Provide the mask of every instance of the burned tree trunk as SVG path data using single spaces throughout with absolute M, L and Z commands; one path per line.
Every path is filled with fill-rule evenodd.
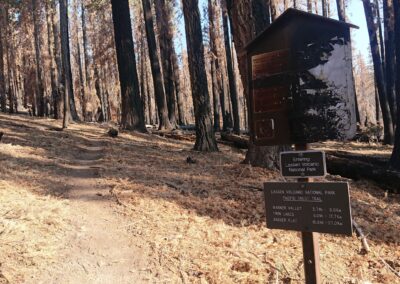
M 115 41 L 117 54 L 118 67 L 121 92 L 122 109 L 121 110 L 121 127 L 124 129 L 146 131 L 144 119 L 143 105 L 140 96 L 136 63 L 132 33 L 129 5 L 128 0 L 111 0 L 112 8 Z
M 100 104 L 100 108 L 101 109 L 97 110 L 96 116 L 96 120 L 100 122 L 102 122 L 106 120 L 106 110 L 103 91 L 102 89 L 100 76 L 99 71 L 97 65 L 95 65 L 94 70 L 94 81 L 96 96 L 98 97 Z
M 70 60 L 69 38 L 68 15 L 68 0 L 60 0 L 60 7 L 59 5 L 60 13 L 60 18 L 61 40 L 61 48 L 63 72 L 63 84 L 65 89 L 64 96 L 63 126 L 63 128 L 67 128 L 71 119 L 70 98 L 73 94 L 72 81 L 72 76 Z
M 200 151 L 217 151 L 218 149 L 212 124 L 211 115 L 210 103 L 207 85 L 207 79 L 204 58 L 204 50 L 202 33 L 201 28 L 201 19 L 198 4 L 198 0 L 186 0 L 182 2 L 185 22 L 186 37 L 188 54 L 188 58 L 191 83 L 196 125 L 196 141 L 194 149 Z
M 50 11 L 50 7 L 48 2 L 46 2 L 46 7 L 45 5 L 46 11 L 47 33 L 47 39 L 48 51 L 50 62 L 50 70 L 51 90 L 51 94 L 53 105 L 53 110 L 54 118 L 58 120 L 58 102 L 57 104 L 58 96 L 57 84 L 56 79 L 55 60 L 54 44 L 52 34 L 52 26 L 50 13 L 53 13 L 53 11 Z
M 159 130 L 167 130 L 172 129 L 172 127 L 169 120 L 167 102 L 163 85 L 163 81 L 161 73 L 160 63 L 158 54 L 156 40 L 154 31 L 153 18 L 151 7 L 150 0 L 142 0 L 142 6 L 144 15 L 145 23 L 146 34 L 148 49 L 150 60 L 153 79 L 153 83 L 156 101 L 158 109 L 159 123 Z
M 169 121 L 174 128 L 177 124 L 177 99 L 179 95 L 179 78 L 176 74 L 178 66 L 174 64 L 174 58 L 176 55 L 173 39 L 173 29 L 171 15 L 172 13 L 170 0 L 158 0 L 155 2 L 155 6 L 157 21 L 157 26 L 159 33 L 160 56 L 162 65 L 165 93 L 167 101 Z
M 34 30 L 35 55 L 36 61 L 36 71 L 37 89 L 36 89 L 38 104 L 38 116 L 44 116 L 45 110 L 44 85 L 43 72 L 43 67 L 41 49 L 40 29 L 39 24 L 39 19 L 40 15 L 38 15 L 38 10 L 37 4 L 37 0 L 31 0 L 32 10 L 32 14 Z
M 140 44 L 139 48 L 140 64 L 140 89 L 141 97 L 144 109 L 145 122 L 146 124 L 150 124 L 149 100 L 149 97 L 147 96 L 146 83 L 146 62 L 145 53 L 146 55 L 145 48 L 145 41 L 142 33 L 140 33 L 138 44 Z
M 374 93 L 375 97 L 375 118 L 378 126 L 379 124 L 380 126 L 380 110 L 379 95 L 377 90 L 376 83 L 374 87 L 375 91 Z
M 14 96 L 12 82 L 13 72 L 12 68 L 12 64 L 14 56 L 13 54 L 15 51 L 13 48 L 13 39 L 12 41 L 13 35 L 12 29 L 10 26 L 9 15 L 9 11 L 7 8 L 5 11 L 5 22 L 7 39 L 5 42 L 6 49 L 7 65 L 7 88 L 6 93 L 8 94 L 9 108 L 9 113 L 14 113 L 14 103 L 13 105 Z M 37 104 L 37 100 L 35 103 Z
M 77 53 L 76 58 L 76 63 L 78 67 L 79 87 L 79 95 L 80 102 L 83 121 L 87 121 L 87 107 L 86 88 L 84 80 L 82 61 L 82 55 L 80 42 L 79 33 L 79 22 L 78 9 L 78 5 L 77 1 L 74 5 L 74 12 L 76 17 L 75 21 L 76 21 L 75 29 L 76 43 L 76 49 Z
M 237 88 L 236 84 L 235 75 L 233 67 L 232 54 L 230 42 L 229 28 L 228 17 L 228 9 L 227 4 L 230 2 L 225 2 L 223 8 L 222 14 L 223 20 L 224 40 L 226 55 L 227 68 L 229 87 L 229 91 L 231 100 L 233 117 L 233 129 L 236 134 L 240 134 L 240 122 L 239 109 Z M 230 114 L 223 114 L 230 118 Z M 228 120 L 225 116 L 225 120 L 228 121 Z
M 251 0 L 247 0 L 245 1 L 231 1 L 232 5 L 229 6 L 232 16 L 233 36 L 237 50 L 242 50 L 248 42 L 250 42 L 255 36 L 255 32 L 250 24 L 253 20 L 252 16 L 252 12 Z M 279 159 L 279 152 L 286 147 L 279 146 L 265 147 L 256 146 L 250 140 L 249 148 L 244 162 L 256 166 L 261 166 L 269 168 L 277 168 Z M 246 58 L 242 57 L 238 57 L 240 72 L 244 86 L 244 90 L 246 97 L 248 94 L 246 64 Z
M 91 79 L 89 65 L 90 65 L 89 52 L 89 45 L 87 33 L 86 16 L 86 8 L 84 4 L 84 0 L 81 0 L 81 22 L 82 30 L 83 50 L 84 61 L 85 75 L 85 83 L 86 87 L 90 89 L 91 83 Z
M 269 7 L 267 5 L 267 1 L 252 1 L 252 9 L 253 23 L 254 27 L 253 28 L 256 34 L 256 35 L 260 33 L 269 25 L 270 21 Z
M 56 92 L 57 96 L 53 102 L 54 113 L 54 117 L 57 119 L 61 117 L 61 102 L 64 96 L 65 89 L 63 86 L 63 71 L 61 57 L 61 51 L 59 35 L 59 26 L 56 21 L 56 7 L 55 0 L 49 1 L 50 5 L 51 17 L 51 22 L 53 34 L 54 52 L 54 57 L 57 70 L 57 80 L 58 86 Z
M 386 93 L 388 98 L 389 106 L 394 125 L 396 124 L 397 110 L 395 88 L 395 48 L 394 25 L 395 22 L 393 4 L 393 0 L 383 0 L 383 9 L 385 37 L 384 41 L 385 49 L 385 62 L 384 66 L 385 70 L 386 88 Z
M 0 29 L 0 104 L 1 110 L 2 112 L 6 112 L 6 101 L 5 82 L 4 61 L 3 36 L 2 29 Z M 4 12 L 2 7 L 0 3 L 0 26 L 3 26 L 4 23 L 3 18 Z
M 311 0 L 307 0 L 307 11 L 308 13 L 312 13 L 312 1 Z
M 211 74 L 212 83 L 213 101 L 214 125 L 214 130 L 219 132 L 220 128 L 220 95 L 222 91 L 222 81 L 221 83 L 222 76 L 219 63 L 217 44 L 216 26 L 215 22 L 216 16 L 215 12 L 216 4 L 214 0 L 208 0 L 208 14 L 209 20 L 210 52 Z
M 336 0 L 337 7 L 338 19 L 341 21 L 346 21 L 345 6 L 344 0 Z
M 327 2 L 327 0 L 321 0 L 322 8 L 322 14 L 324 17 L 328 17 Z
M 381 60 L 377 38 L 377 28 L 374 21 L 372 9 L 371 4 L 368 0 L 363 0 L 364 10 L 369 34 L 371 51 L 373 61 L 376 83 L 381 105 L 382 113 L 384 124 L 384 130 L 385 134 L 384 140 L 385 144 L 393 144 L 394 140 L 393 128 L 393 124 L 389 106 L 386 92 L 386 88 L 384 80 L 384 75 L 383 68 Z
M 80 96 L 82 112 L 82 116 L 84 121 L 88 120 L 87 119 L 87 102 L 86 93 L 85 84 L 83 76 L 83 71 L 81 57 L 81 48 L 79 42 L 79 36 L 77 39 L 77 46 L 76 44 L 77 52 L 77 59 L 78 63 L 79 79 L 80 89 L 79 87 L 80 92 Z
M 394 0 L 394 11 L 395 15 L 394 20 L 395 18 L 394 27 L 395 34 L 396 66 L 396 77 L 395 79 L 396 83 L 396 87 L 397 113 L 397 124 L 395 136 L 395 142 L 393 152 L 390 161 L 390 166 L 400 172 L 400 0 Z
M 373 5 L 371 2 L 371 7 L 373 12 L 373 16 L 377 23 L 378 29 L 378 40 L 380 48 L 381 63 L 385 61 L 385 54 L 383 38 L 382 25 L 381 26 L 382 20 L 380 14 L 380 8 L 378 0 L 374 0 L 374 1 Z
M 61 47 L 63 72 L 64 92 L 65 92 L 64 99 L 69 99 L 64 101 L 64 105 L 68 104 L 69 104 L 67 111 L 64 106 L 64 110 L 67 114 L 67 118 L 64 117 L 64 122 L 66 119 L 68 120 L 72 117 L 73 120 L 78 121 L 79 119 L 76 109 L 74 94 L 73 85 L 73 81 L 71 65 L 71 56 L 69 42 L 69 30 L 68 7 L 68 0 L 60 0 L 60 25 L 61 33 L 60 31 L 61 41 Z M 68 123 L 64 126 L 67 127 Z

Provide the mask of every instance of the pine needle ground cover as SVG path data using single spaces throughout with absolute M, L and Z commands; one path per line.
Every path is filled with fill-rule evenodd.
M 85 139 L 104 139 L 104 156 L 98 164 L 99 174 L 96 178 L 98 183 L 108 188 L 107 193 L 97 197 L 109 202 L 115 213 L 123 217 L 126 222 L 124 227 L 135 246 L 141 248 L 145 255 L 137 256 L 146 260 L 140 282 L 147 283 L 281 283 L 303 283 L 302 251 L 300 236 L 297 232 L 270 230 L 265 227 L 264 202 L 261 190 L 264 181 L 282 181 L 277 173 L 263 169 L 240 164 L 244 157 L 243 151 L 221 145 L 219 153 L 200 153 L 191 150 L 193 142 L 168 139 L 149 134 L 123 133 L 117 138 L 106 137 L 107 128 L 89 124 L 74 124 L 66 132 L 51 131 L 57 124 L 54 120 L 36 119 L 30 122 L 27 116 L 0 116 L 0 131 L 5 132 L 0 149 L 0 264 L 0 281 L 14 283 L 34 283 L 35 275 L 43 273 L 63 260 L 63 254 L 71 232 L 77 229 L 70 225 L 70 220 L 74 215 L 64 194 L 69 189 L 66 185 L 68 161 L 79 154 L 75 148 Z M 361 180 L 356 182 L 350 181 L 353 218 L 363 228 L 372 251 L 363 255 L 360 241 L 355 235 L 348 237 L 320 235 L 322 279 L 328 283 L 399 283 L 400 257 L 399 241 L 400 213 L 399 196 L 385 193 L 377 185 Z M 346 180 L 338 176 L 328 176 L 328 180 Z

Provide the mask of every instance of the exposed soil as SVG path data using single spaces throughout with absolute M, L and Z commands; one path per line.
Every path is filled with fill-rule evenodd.
M 107 127 L 91 124 L 75 124 L 65 131 L 53 130 L 60 123 L 53 120 L 0 115 L 0 131 L 5 133 L 0 146 L 0 283 L 269 283 L 303 283 L 302 251 L 299 233 L 266 229 L 263 196 L 259 190 L 263 182 L 282 179 L 275 172 L 240 164 L 244 157 L 243 151 L 221 145 L 219 153 L 200 153 L 192 151 L 191 141 L 178 141 L 147 134 L 123 133 L 114 139 L 106 136 Z M 372 251 L 364 256 L 359 238 L 328 235 L 320 235 L 322 280 L 327 283 L 399 283 L 400 259 L 400 196 L 385 193 L 372 183 L 362 181 L 350 182 L 353 217 L 366 233 Z M 329 176 L 327 180 L 346 180 L 336 176 Z

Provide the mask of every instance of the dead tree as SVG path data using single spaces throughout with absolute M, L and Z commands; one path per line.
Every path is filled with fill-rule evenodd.
M 240 134 L 240 120 L 238 99 L 238 95 L 235 74 L 233 66 L 230 35 L 229 33 L 228 10 L 227 4 L 226 0 L 221 0 L 224 1 L 223 5 L 222 16 L 223 20 L 224 40 L 226 54 L 227 70 L 228 76 L 229 90 L 232 108 L 233 120 L 233 129 L 236 134 Z M 225 116 L 226 124 L 228 120 Z M 229 116 L 230 119 L 230 113 Z
M 42 44 L 41 43 L 40 30 L 39 21 L 40 15 L 38 15 L 39 10 L 40 10 L 37 4 L 37 0 L 31 0 L 32 10 L 32 14 L 34 30 L 35 55 L 36 61 L 36 74 L 37 88 L 36 90 L 38 103 L 37 104 L 38 107 L 37 112 L 38 116 L 44 116 L 45 110 L 44 84 L 43 71 L 43 66 L 41 48 Z
M 160 63 L 157 48 L 156 40 L 154 30 L 153 17 L 150 0 L 142 0 L 142 5 L 145 23 L 146 37 L 147 39 L 148 51 L 150 59 L 152 76 L 153 76 L 153 83 L 156 101 L 158 110 L 159 122 L 159 130 L 167 130 L 172 129 L 172 125 L 170 123 L 168 115 L 168 111 L 167 102 L 163 85 L 163 79 L 161 73 Z
M 60 7 L 59 5 L 60 13 L 60 18 L 61 40 L 61 48 L 63 72 L 63 84 L 65 89 L 64 96 L 63 126 L 63 128 L 67 128 L 71 119 L 71 110 L 70 108 L 71 104 L 67 102 L 71 101 L 70 97 L 73 96 L 72 77 L 70 58 L 69 39 L 68 14 L 68 0 L 60 0 Z
M 207 86 L 207 79 L 205 67 L 203 37 L 202 35 L 200 14 L 198 4 L 198 0 L 186 0 L 182 2 L 183 6 L 183 11 L 185 22 L 186 37 L 189 67 L 193 101 L 195 114 L 196 130 L 196 141 L 194 149 L 200 151 L 217 151 L 218 149 L 212 124 L 210 102 Z
M 1 110 L 2 112 L 6 112 L 6 95 L 5 88 L 6 90 L 5 83 L 4 57 L 3 40 L 3 31 L 4 30 L 0 29 L 0 104 Z M 4 11 L 1 3 L 0 6 L 0 26 L 4 26 L 4 20 L 3 15 L 4 17 Z
M 257 25 L 248 24 L 254 20 L 252 16 L 252 0 L 239 1 L 231 1 L 228 2 L 228 7 L 231 12 L 233 37 L 237 50 L 241 50 L 255 37 L 256 33 L 253 27 Z M 248 151 L 246 155 L 245 163 L 257 166 L 261 166 L 269 168 L 275 168 L 278 166 L 279 152 L 286 147 L 282 146 L 262 147 L 254 145 L 254 143 L 250 142 Z M 248 93 L 247 86 L 247 64 L 245 56 L 238 56 L 239 67 L 244 87 L 246 97 Z
M 396 77 L 395 79 L 396 83 L 396 87 L 397 113 L 397 124 L 395 136 L 395 142 L 393 152 L 390 161 L 390 166 L 400 172 L 400 110 L 400 52 L 400 0 L 394 0 L 394 11 L 395 15 L 394 19 L 395 19 L 394 25 L 395 37 L 396 63 Z
M 122 104 L 121 109 L 121 127 L 124 129 L 146 131 L 144 117 L 143 105 L 140 96 L 135 54 L 132 33 L 129 4 L 128 0 L 111 0 L 115 40 L 117 56 L 119 76 L 121 91 L 121 100 Z
M 382 115 L 384 123 L 384 142 L 387 144 L 393 144 L 394 141 L 393 124 L 389 106 L 386 91 L 386 87 L 384 79 L 384 75 L 383 66 L 381 61 L 381 57 L 379 51 L 379 47 L 377 37 L 377 28 L 374 19 L 371 4 L 369 0 L 363 0 L 364 11 L 367 23 L 368 31 L 369 35 L 371 52 L 373 61 L 376 84 L 380 100 L 380 103 L 382 111 Z
M 395 45 L 394 26 L 395 20 L 394 15 L 393 0 L 383 0 L 383 12 L 385 36 L 384 40 L 385 52 L 385 59 L 384 63 L 386 84 L 386 92 L 388 100 L 391 115 L 393 120 L 393 124 L 396 125 L 397 109 L 396 103 L 395 84 Z

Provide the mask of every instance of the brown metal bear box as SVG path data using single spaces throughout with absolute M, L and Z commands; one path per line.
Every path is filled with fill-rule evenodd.
M 350 139 L 354 136 L 356 131 L 355 92 L 352 68 L 350 29 L 353 25 L 340 21 L 335 20 L 293 9 L 288 9 L 254 40 L 246 46 L 246 51 L 248 60 L 249 118 L 253 142 L 257 145 L 269 145 L 307 143 L 328 140 L 345 140 Z

